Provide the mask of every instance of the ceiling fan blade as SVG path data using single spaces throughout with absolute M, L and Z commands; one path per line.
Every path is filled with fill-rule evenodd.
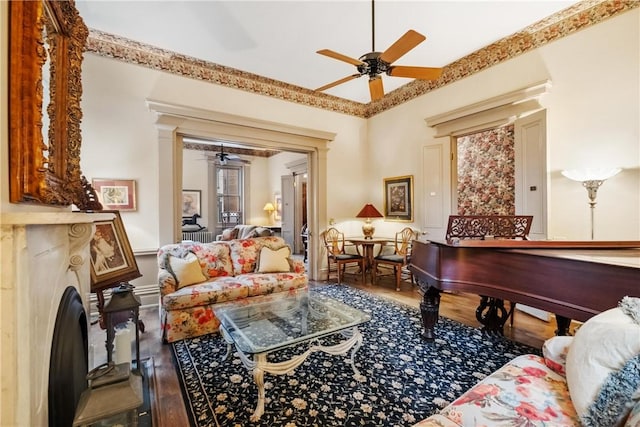
M 317 53 L 323 55 L 336 59 L 343 61 L 356 66 L 362 65 L 366 64 L 365 63 L 357 59 L 352 58 L 347 56 L 333 51 L 328 49 L 323 49 L 318 51 L 317 52 Z
M 409 30 L 392 45 L 379 56 L 381 60 L 389 64 L 394 62 L 426 39 L 426 37 L 419 33 L 413 30 Z
M 323 91 L 330 88 L 346 82 L 359 77 L 362 75 L 360 74 L 354 74 L 338 80 L 316 89 L 316 91 Z
M 384 92 L 382 79 L 379 75 L 374 77 L 369 80 L 369 85 L 370 93 L 372 101 L 375 101 L 384 97 Z
M 433 80 L 437 79 L 441 76 L 442 72 L 442 68 L 418 67 L 412 66 L 392 66 L 387 72 L 388 75 L 396 77 L 405 77 L 419 79 L 429 80 Z

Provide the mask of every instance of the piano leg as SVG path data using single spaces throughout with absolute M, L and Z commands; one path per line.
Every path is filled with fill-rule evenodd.
M 503 336 L 504 332 L 504 325 L 509 317 L 510 313 L 505 309 L 503 299 L 481 296 L 481 301 L 476 311 L 476 319 L 483 325 L 482 330 L 488 333 L 497 333 Z
M 556 323 L 558 328 L 555 332 L 556 336 L 563 336 L 570 335 L 569 330 L 570 324 L 572 319 L 562 316 L 556 315 L 555 314 L 556 319 Z
M 422 338 L 428 341 L 433 341 L 435 338 L 435 334 L 434 330 L 439 316 L 440 290 L 434 287 L 426 285 L 427 287 L 426 291 L 423 291 L 423 298 L 420 304 L 422 319 L 424 330 L 422 334 Z M 419 280 L 417 284 L 422 285 Z M 424 287 L 420 286 L 423 290 Z

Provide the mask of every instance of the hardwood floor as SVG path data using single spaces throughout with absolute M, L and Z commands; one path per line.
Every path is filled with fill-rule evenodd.
M 146 308 L 140 310 L 140 317 L 145 324 L 146 331 L 140 336 L 140 346 L 141 358 L 154 357 L 155 380 L 152 392 L 152 399 L 154 427 L 185 426 L 189 424 L 178 379 L 172 358 L 171 346 L 161 343 L 159 327 L 159 318 L 157 308 Z M 527 314 L 517 311 L 513 328 L 505 327 L 505 336 L 515 341 L 539 348 L 546 339 L 554 335 L 555 319 L 548 323 Z M 401 291 L 396 292 L 393 278 L 383 278 L 374 286 L 355 282 L 357 276 L 347 276 L 345 281 L 349 285 L 395 301 L 415 307 L 419 306 L 421 296 L 417 288 L 413 288 L 408 282 L 403 282 Z M 475 311 L 480 298 L 476 295 L 443 293 L 441 298 L 440 315 L 477 328 L 479 324 L 475 318 Z M 107 334 L 97 324 L 92 326 L 90 333 L 90 341 L 93 350 L 94 366 L 107 360 L 104 342 Z M 327 282 L 312 282 L 310 286 L 324 286 Z

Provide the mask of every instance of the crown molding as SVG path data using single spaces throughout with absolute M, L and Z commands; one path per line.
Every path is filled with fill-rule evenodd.
M 153 69 L 304 105 L 363 118 L 368 118 L 402 104 L 434 90 L 472 75 L 564 37 L 640 6 L 640 1 L 628 0 L 587 0 L 578 3 L 522 30 L 474 52 L 444 67 L 442 75 L 438 80 L 431 81 L 415 80 L 387 94 L 380 100 L 365 104 L 314 91 L 294 85 L 155 47 L 90 28 L 86 51 L 94 54 Z

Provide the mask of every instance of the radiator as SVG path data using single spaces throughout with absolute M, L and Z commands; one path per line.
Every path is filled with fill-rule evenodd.
M 203 243 L 207 243 L 215 241 L 215 236 L 214 232 L 208 231 L 199 231 L 195 232 L 182 232 L 182 240 L 190 240 Z

